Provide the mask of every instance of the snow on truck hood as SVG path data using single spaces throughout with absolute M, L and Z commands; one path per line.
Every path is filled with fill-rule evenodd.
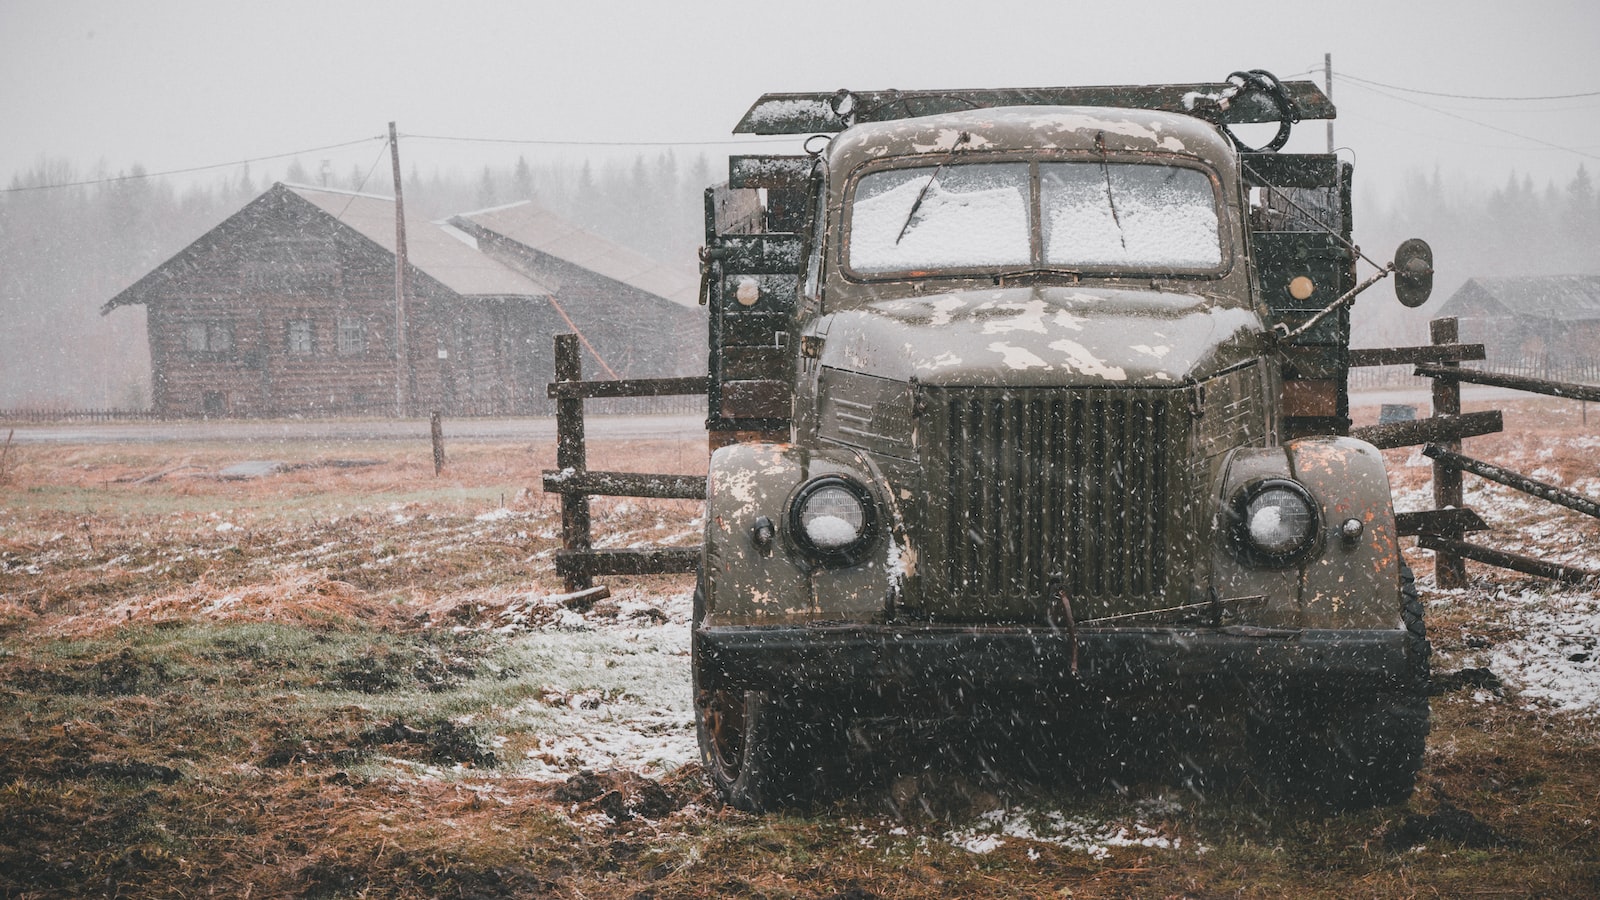
M 1169 386 L 1227 367 L 1250 352 L 1251 337 L 1264 328 L 1254 311 L 1219 306 L 1197 295 L 1136 290 L 1041 285 L 969 291 L 883 301 L 829 316 L 821 361 L 824 366 L 902 381 L 914 377 L 923 384 L 969 385 L 1062 386 L 1099 383 L 1126 386 Z

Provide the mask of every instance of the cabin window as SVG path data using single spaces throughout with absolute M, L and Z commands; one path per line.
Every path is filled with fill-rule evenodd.
M 340 316 L 337 325 L 337 337 L 338 351 L 342 354 L 357 354 L 365 352 L 367 345 L 367 331 L 365 319 L 355 316 Z
M 310 355 L 313 351 L 313 331 L 312 322 L 308 319 L 296 319 L 287 321 L 287 351 L 293 355 Z
M 219 354 L 230 353 L 233 349 L 233 330 L 230 322 L 193 322 L 186 325 L 184 329 L 185 349 L 192 353 L 203 354 Z

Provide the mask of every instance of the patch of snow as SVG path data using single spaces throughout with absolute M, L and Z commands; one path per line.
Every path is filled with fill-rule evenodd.
M 881 272 L 1028 264 L 1030 254 L 1028 165 L 1023 163 L 986 163 L 897 169 L 870 174 L 861 180 L 851 216 L 849 266 L 859 272 Z
M 1281 510 L 1274 506 L 1264 506 L 1256 511 L 1249 521 L 1249 528 L 1252 540 L 1259 546 L 1275 546 L 1279 541 L 1282 524 Z
M 1085 853 L 1097 860 L 1106 860 L 1114 847 L 1142 847 L 1156 849 L 1179 849 L 1184 845 L 1181 838 L 1163 833 L 1158 827 L 1146 823 L 1141 814 L 1126 822 L 1102 822 L 1086 817 L 1069 817 L 1058 811 L 1043 812 L 1021 808 L 1000 808 L 979 816 L 980 823 L 969 828 L 950 831 L 946 836 L 947 842 L 976 854 L 986 854 L 1005 845 L 1008 839 L 1054 845 Z M 1160 814 L 1161 810 L 1150 808 L 1139 811 Z
M 1032 368 L 1049 368 L 1049 364 L 1026 348 L 1013 346 L 1002 342 L 996 342 L 988 345 L 988 349 L 1002 356 L 1004 364 L 1009 368 L 1017 370 L 1024 370 Z
M 619 599 L 624 611 L 648 606 L 666 617 L 664 624 L 654 615 L 619 616 L 615 624 L 589 622 L 585 631 L 561 631 L 559 625 L 511 639 L 515 665 L 523 677 L 540 685 L 542 696 L 556 701 L 531 700 L 518 707 L 513 716 L 522 720 L 526 730 L 540 736 L 539 743 L 516 768 L 517 774 L 540 778 L 564 778 L 582 769 L 601 770 L 620 767 L 638 771 L 668 771 L 698 758 L 691 692 L 688 625 L 692 606 L 690 594 L 663 596 L 644 594 Z
M 805 523 L 806 535 L 817 548 L 824 549 L 832 549 L 847 546 L 857 538 L 857 528 L 838 516 L 821 515 L 810 519 Z
M 1591 718 L 1600 718 L 1600 597 L 1593 593 L 1564 593 L 1546 596 L 1530 590 L 1505 601 L 1506 622 L 1518 636 L 1494 647 L 1489 667 L 1524 700 L 1536 705 Z

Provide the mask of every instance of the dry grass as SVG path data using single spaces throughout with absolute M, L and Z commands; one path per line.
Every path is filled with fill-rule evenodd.
M 1434 700 L 1435 726 L 1417 796 L 1405 807 L 1342 815 L 1266 805 L 1245 786 L 1198 798 L 1159 773 L 1125 793 L 1031 787 L 956 767 L 884 785 L 825 809 L 757 818 L 717 807 L 691 764 L 654 778 L 637 771 L 600 771 L 551 782 L 516 776 L 506 762 L 539 740 L 507 712 L 522 702 L 550 702 L 521 666 L 507 623 L 538 626 L 528 599 L 560 592 L 549 558 L 559 541 L 557 503 L 537 490 L 539 469 L 554 466 L 551 447 L 457 444 L 443 478 L 435 478 L 427 448 L 391 444 L 12 447 L 0 493 L 0 897 L 806 897 L 810 898 L 1228 896 L 1594 896 L 1600 887 L 1600 732 L 1594 720 L 1542 710 L 1458 679 Z M 1525 456 L 1569 485 L 1595 475 L 1596 433 L 1558 408 L 1507 411 L 1520 436 L 1470 439 L 1467 452 L 1492 459 Z M 1503 639 L 1496 598 L 1524 582 L 1474 565 L 1475 589 L 1450 596 L 1424 589 L 1442 659 L 1460 659 L 1479 641 Z M 1007 840 L 991 853 L 974 855 L 949 839 L 998 804 L 1085 825 L 1099 853 L 1068 840 Z M 597 501 L 597 531 L 621 542 L 694 539 L 694 504 Z M 594 467 L 691 472 L 704 463 L 701 446 L 665 443 L 595 446 Z M 254 481 L 218 481 L 220 468 L 247 458 L 283 460 L 292 468 Z M 616 592 L 681 593 L 685 578 L 609 579 Z M 1428 474 L 1397 450 L 1390 458 L 1400 492 L 1422 490 Z M 1514 516 L 1498 539 L 1513 540 L 1550 514 L 1501 503 Z M 1163 838 L 1150 844 L 1104 842 L 1105 829 L 1140 826 Z M 1600 540 L 1578 522 L 1562 531 Z M 614 604 L 585 615 L 619 616 Z

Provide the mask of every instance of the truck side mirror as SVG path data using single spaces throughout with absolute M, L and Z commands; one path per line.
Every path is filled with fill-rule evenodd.
M 1408 308 L 1414 308 L 1424 304 L 1431 294 L 1434 274 L 1433 255 L 1431 248 L 1424 240 L 1413 238 L 1405 241 L 1399 246 L 1394 257 L 1395 293 L 1400 302 Z

